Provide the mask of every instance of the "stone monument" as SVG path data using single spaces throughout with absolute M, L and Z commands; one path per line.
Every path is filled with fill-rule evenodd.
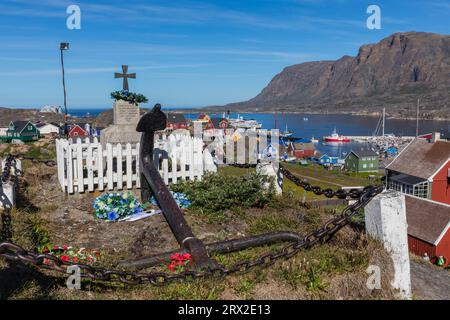
M 140 105 L 123 100 L 116 100 L 113 106 L 113 124 L 101 131 L 100 140 L 104 148 L 107 143 L 115 144 L 119 143 L 124 144 L 128 143 L 135 144 L 140 141 L 141 134 L 135 130 L 140 118 L 140 113 L 139 106 Z M 122 66 L 123 73 L 116 73 L 114 78 L 123 78 L 123 90 L 128 92 L 128 78 L 136 79 L 136 74 L 127 74 L 128 66 Z

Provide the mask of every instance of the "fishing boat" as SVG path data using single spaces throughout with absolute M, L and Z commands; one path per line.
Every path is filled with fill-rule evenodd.
M 348 137 L 342 136 L 337 133 L 336 128 L 335 128 L 333 132 L 330 136 L 325 136 L 324 139 L 325 142 L 331 142 L 346 143 L 350 142 L 350 139 Z
M 317 138 L 316 140 L 314 136 L 311 138 L 311 142 L 314 143 L 318 143 L 319 141 Z

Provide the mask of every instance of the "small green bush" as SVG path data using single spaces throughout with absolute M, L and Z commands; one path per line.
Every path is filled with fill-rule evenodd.
M 179 192 L 183 193 L 188 197 L 192 204 L 192 209 L 198 209 L 206 214 L 219 213 L 229 209 L 234 209 L 238 207 L 248 208 L 253 207 L 263 207 L 275 198 L 274 183 L 273 179 L 254 173 L 238 176 L 229 176 L 219 173 L 217 174 L 207 174 L 202 181 L 198 181 L 186 182 L 172 185 L 171 188 L 174 192 Z M 270 187 L 266 190 L 263 186 L 269 182 Z

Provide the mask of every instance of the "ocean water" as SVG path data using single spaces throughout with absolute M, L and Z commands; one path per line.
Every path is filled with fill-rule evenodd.
M 372 135 L 376 128 L 380 117 L 347 115 L 293 114 L 242 114 L 245 120 L 254 119 L 261 123 L 265 129 L 277 128 L 281 131 L 285 130 L 287 125 L 288 130 L 293 133 L 292 137 L 309 139 L 313 137 L 320 140 L 325 136 L 330 135 L 335 128 L 340 135 L 353 136 L 368 136 Z M 386 119 L 385 126 L 385 133 L 406 136 L 415 136 L 416 130 L 416 120 L 392 119 Z M 321 141 L 315 147 L 322 153 L 326 153 L 332 156 L 342 157 L 353 149 L 359 149 L 366 146 L 360 143 L 328 144 Z M 446 128 L 450 128 L 450 121 L 440 121 L 424 120 L 419 122 L 419 133 L 422 134 L 434 132 Z M 187 118 L 194 119 L 198 117 L 198 114 L 193 113 L 186 115 Z M 213 117 L 221 117 L 222 113 L 218 114 L 209 114 Z M 231 114 L 232 119 L 238 116 L 236 114 Z
M 270 129 L 277 128 L 283 132 L 287 127 L 289 131 L 293 132 L 293 137 L 300 138 L 310 138 L 314 137 L 320 139 L 325 136 L 330 135 L 335 128 L 339 134 L 350 136 L 370 136 L 376 128 L 380 117 L 347 115 L 293 114 L 243 114 L 244 120 L 254 119 L 261 123 L 264 129 Z M 385 134 L 391 133 L 396 135 L 415 136 L 416 128 L 416 120 L 392 119 L 387 118 L 385 125 Z M 342 157 L 352 149 L 361 148 L 365 144 L 355 143 L 328 145 L 320 141 L 316 146 L 319 151 L 330 155 Z M 446 128 L 450 128 L 450 121 L 442 121 L 424 120 L 419 122 L 419 133 L 422 134 L 434 132 Z M 89 115 L 95 116 L 108 109 L 73 109 L 68 112 L 75 116 L 81 117 Z M 200 114 L 196 112 L 185 114 L 186 119 L 197 119 Z M 221 117 L 222 113 L 208 114 L 213 117 Z M 231 114 L 231 118 L 236 118 L 238 114 Z
M 94 117 L 98 116 L 101 112 L 108 110 L 109 109 L 96 108 L 93 108 L 89 109 L 69 109 L 68 112 L 71 115 L 75 117 L 86 117 L 91 116 L 89 117 Z

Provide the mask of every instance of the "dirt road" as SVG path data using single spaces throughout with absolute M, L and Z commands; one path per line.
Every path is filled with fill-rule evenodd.
M 450 300 L 450 274 L 448 270 L 439 269 L 427 264 L 418 262 L 411 260 L 411 273 L 412 291 L 414 295 L 421 299 L 432 300 Z

